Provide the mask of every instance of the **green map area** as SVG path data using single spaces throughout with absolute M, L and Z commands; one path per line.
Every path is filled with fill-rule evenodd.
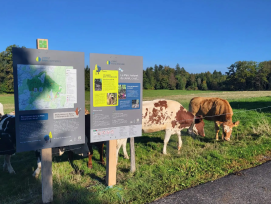
M 73 108 L 73 104 L 67 102 L 66 85 L 66 69 L 71 69 L 74 67 L 62 66 L 54 66 L 32 65 L 18 65 L 17 69 L 18 81 L 19 103 L 19 110 L 31 110 L 52 109 L 69 108 Z

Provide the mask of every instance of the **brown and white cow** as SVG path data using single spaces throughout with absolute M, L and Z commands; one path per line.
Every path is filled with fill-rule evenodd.
M 151 101 L 143 101 L 142 106 L 143 111 L 142 116 L 142 128 L 145 133 L 157 132 L 165 129 L 165 136 L 164 141 L 163 154 L 167 154 L 166 147 L 170 138 L 172 134 L 178 134 L 178 151 L 180 151 L 182 145 L 181 134 L 181 130 L 190 128 L 188 129 L 197 135 L 205 136 L 204 129 L 204 124 L 203 120 L 200 115 L 199 118 L 195 118 L 193 114 L 187 111 L 179 102 L 171 100 L 158 99 Z
M 232 128 L 237 126 L 239 125 L 239 121 L 235 122 L 232 122 L 232 118 L 233 112 L 231 107 L 228 101 L 220 98 L 208 97 L 195 97 L 191 99 L 189 106 L 189 111 L 194 115 L 202 115 L 206 120 L 215 122 L 216 138 L 217 141 L 218 139 L 219 127 L 222 125 L 223 128 L 222 139 L 229 141 L 232 133 Z
M 197 135 L 205 136 L 204 129 L 204 122 L 202 117 L 196 117 L 185 109 L 179 102 L 171 100 L 161 99 L 157 99 L 152 101 L 142 101 L 142 128 L 143 132 L 148 133 L 156 132 L 160 131 L 165 130 L 165 136 L 164 141 L 163 154 L 167 154 L 166 148 L 169 140 L 172 134 L 178 134 L 178 151 L 179 153 L 182 146 L 181 134 L 181 130 L 189 128 L 189 130 Z M 122 145 L 124 150 L 126 145 L 127 139 L 122 139 L 124 140 L 119 141 L 121 145 L 117 146 L 117 154 L 118 150 Z

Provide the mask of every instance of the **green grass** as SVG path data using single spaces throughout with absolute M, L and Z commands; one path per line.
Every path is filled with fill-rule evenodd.
M 0 103 L 2 103 L 4 107 L 4 113 L 10 113 L 10 112 L 15 110 L 14 105 L 14 95 L 12 94 L 0 94 Z
M 158 98 L 161 97 L 165 97 L 175 95 L 184 95 L 193 94 L 206 93 L 210 93 L 219 92 L 217 91 L 203 91 L 199 90 L 195 91 L 191 90 L 192 91 L 184 90 L 144 90 L 143 94 L 143 98 L 146 97 L 154 97 Z
M 172 135 L 167 147 L 168 155 L 162 155 L 164 131 L 148 134 L 135 138 L 136 160 L 137 171 L 133 174 L 129 172 L 130 160 L 124 159 L 122 149 L 120 151 L 117 175 L 117 185 L 109 189 L 105 184 L 106 168 L 98 163 L 99 157 L 98 150 L 94 151 L 93 170 L 88 170 L 87 165 L 88 159 L 76 156 L 73 163 L 76 168 L 81 170 L 82 174 L 76 174 L 67 158 L 67 152 L 60 157 L 53 157 L 53 171 L 54 203 L 147 203 L 171 193 L 219 178 L 231 173 L 258 165 L 266 161 L 265 155 L 271 156 L 271 108 L 252 110 L 253 109 L 271 106 L 271 92 L 267 92 L 265 96 L 260 93 L 250 92 L 246 92 L 244 96 L 239 93 L 231 92 L 223 98 L 228 97 L 234 112 L 233 121 L 240 120 L 240 125 L 233 130 L 231 142 L 215 141 L 214 123 L 205 121 L 205 130 L 206 138 L 198 137 L 194 140 L 186 134 L 186 130 L 182 132 L 182 144 L 181 154 L 177 154 L 177 135 Z M 17 175 L 10 175 L 6 172 L 0 172 L 0 203 L 41 203 L 41 187 L 40 178 L 36 179 L 31 176 L 36 167 L 34 152 L 17 153 L 11 160 Z M 172 98 L 181 102 L 187 109 L 189 100 L 203 92 L 190 92 L 186 95 L 177 95 L 173 90 L 171 96 L 166 90 L 163 98 Z M 150 91 L 147 95 L 144 90 L 144 99 L 151 96 L 155 98 L 155 91 Z M 86 106 L 89 111 L 89 92 L 86 92 Z M 14 99 L 10 96 L 4 102 L 9 105 Z M 161 90 L 157 92 L 157 98 L 163 97 Z M 210 92 L 209 94 L 216 94 L 221 95 L 225 92 Z M 130 146 L 128 142 L 127 151 L 130 156 Z M 4 157 L 0 157 L 0 166 Z M 0 94 L 0 102 L 4 101 Z

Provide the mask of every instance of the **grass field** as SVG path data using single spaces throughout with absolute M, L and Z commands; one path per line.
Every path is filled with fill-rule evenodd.
M 234 111 L 233 121 L 240 120 L 240 125 L 233 130 L 231 142 L 215 141 L 215 132 L 213 123 L 205 121 L 205 131 L 206 137 L 194 139 L 186 135 L 186 130 L 181 132 L 183 144 L 181 154 L 177 154 L 177 135 L 172 135 L 167 147 L 168 156 L 162 154 L 164 131 L 148 134 L 135 138 L 136 160 L 137 171 L 133 174 L 129 172 L 130 161 L 123 158 L 122 149 L 120 153 L 119 162 L 117 173 L 117 185 L 112 188 L 106 187 L 105 182 L 106 168 L 98 163 L 99 157 L 98 151 L 94 151 L 94 158 L 93 169 L 89 170 L 86 166 L 88 159 L 77 156 L 74 163 L 81 173 L 76 173 L 67 159 L 67 152 L 60 157 L 53 157 L 53 171 L 54 203 L 147 203 L 177 191 L 220 178 L 228 174 L 258 165 L 271 158 L 271 106 L 271 91 L 251 92 L 173 91 L 143 91 L 143 100 L 149 100 L 157 98 L 163 98 L 176 100 L 180 102 L 187 108 L 191 98 L 197 96 L 210 96 L 228 99 Z M 41 180 L 31 176 L 36 167 L 35 156 L 33 152 L 17 153 L 11 160 L 17 175 L 10 175 L 6 172 L 0 172 L 0 203 L 41 203 Z M 6 113 L 14 110 L 13 95 L 0 95 L 0 103 L 3 103 Z M 86 107 L 89 111 L 89 92 L 86 92 Z M 129 142 L 126 148 L 130 156 Z M 4 158 L 0 156 L 0 165 Z

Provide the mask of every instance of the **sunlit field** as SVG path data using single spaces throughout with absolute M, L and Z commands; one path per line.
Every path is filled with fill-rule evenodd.
M 240 120 L 240 125 L 233 129 L 231 142 L 221 141 L 221 130 L 219 142 L 215 140 L 215 134 L 214 123 L 205 121 L 205 131 L 206 137 L 198 137 L 194 139 L 187 135 L 187 130 L 182 130 L 182 139 L 183 143 L 180 155 L 177 150 L 177 135 L 172 135 L 167 147 L 168 156 L 162 154 L 164 135 L 164 131 L 148 134 L 135 138 L 136 162 L 136 173 L 130 173 L 130 160 L 124 159 L 122 149 L 120 151 L 117 173 L 117 184 L 112 188 L 108 188 L 105 183 L 106 167 L 100 164 L 98 151 L 94 148 L 93 169 L 87 169 L 88 158 L 76 156 L 72 166 L 65 152 L 61 157 L 53 157 L 53 175 L 54 203 L 147 203 L 175 192 L 184 189 L 203 183 L 214 180 L 229 174 L 248 168 L 253 167 L 271 159 L 271 91 L 251 91 L 229 92 L 210 91 L 148 90 L 143 92 L 143 100 L 162 99 L 170 99 L 178 101 L 187 109 L 190 99 L 196 96 L 220 97 L 228 100 L 233 109 L 233 122 Z M 35 179 L 32 175 L 37 166 L 34 152 L 17 153 L 10 159 L 16 174 L 12 175 L 0 169 L 0 203 L 41 203 L 41 177 Z M 5 114 L 14 110 L 14 100 L 13 95 L 0 95 L 0 101 L 4 106 Z M 86 107 L 89 111 L 90 103 L 90 93 L 86 92 Z M 130 156 L 130 147 L 128 139 L 127 150 Z M 3 156 L 0 156 L 0 166 L 4 161 Z

